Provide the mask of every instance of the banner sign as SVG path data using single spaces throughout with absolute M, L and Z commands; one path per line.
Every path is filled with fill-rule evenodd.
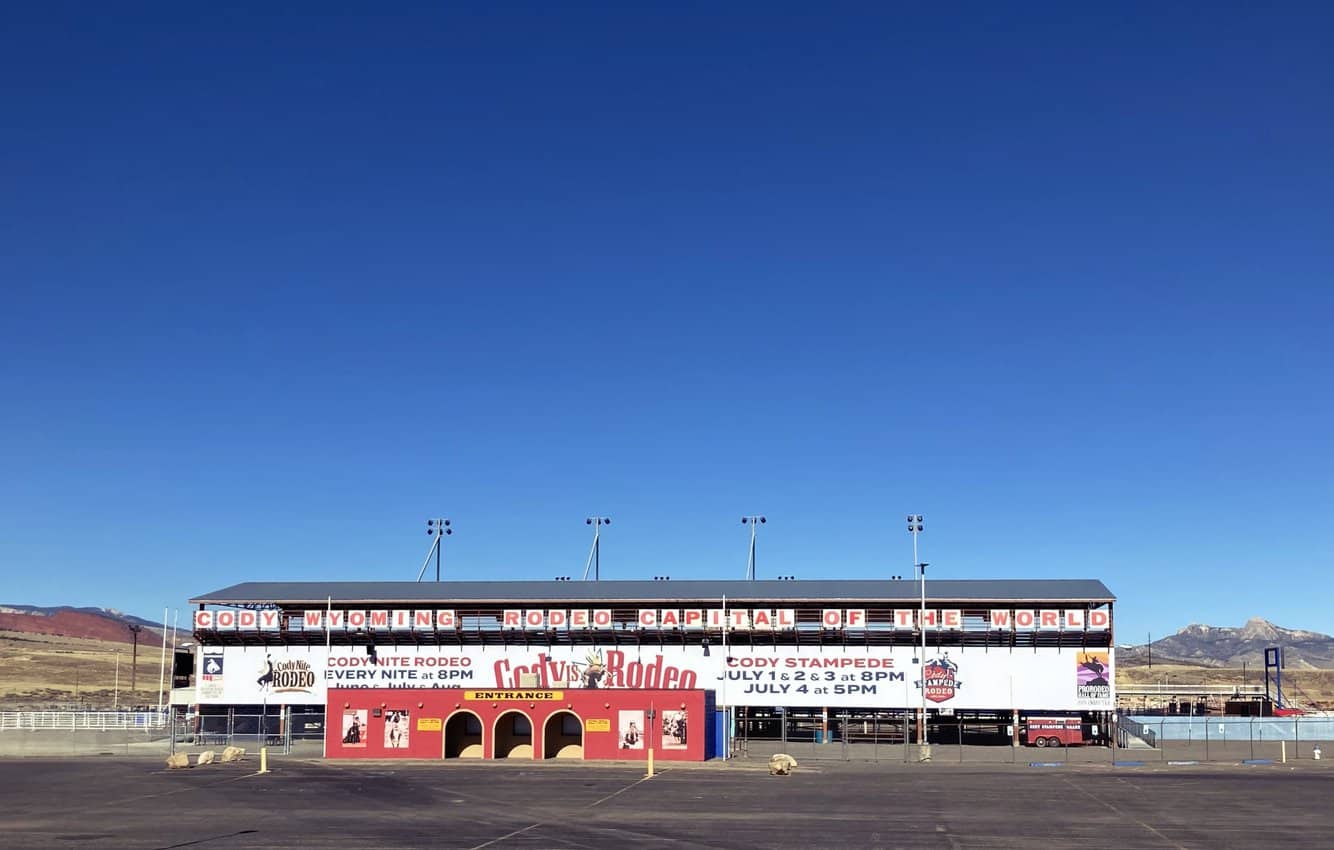
M 504 690 L 502 691 L 464 691 L 464 701 L 558 701 L 564 699 L 563 691 L 518 691 Z
M 713 689 L 719 706 L 911 708 L 922 704 L 922 672 L 916 663 L 919 650 L 912 647 L 851 647 L 785 646 L 712 648 L 704 646 L 618 646 L 594 648 L 463 646 L 377 647 L 373 657 L 363 647 L 239 646 L 201 648 L 205 669 L 218 671 L 211 680 L 200 677 L 196 698 L 204 704 L 324 704 L 326 688 L 464 688 L 469 700 L 559 700 L 570 689 Z M 1115 707 L 1113 650 L 1086 651 L 1051 648 L 1005 649 L 955 646 L 934 651 L 925 658 L 925 700 L 932 709 L 1109 710 Z
M 573 631 L 623 629 L 627 628 L 654 631 L 724 631 L 767 632 L 806 629 L 849 631 L 917 630 L 919 619 L 927 631 L 949 631 L 983 629 L 998 631 L 1106 631 L 1110 626 L 1110 612 L 1102 609 L 993 609 L 967 618 L 961 609 L 927 609 L 924 613 L 917 608 L 879 610 L 830 608 L 799 612 L 795 609 L 638 609 L 634 621 L 617 620 L 612 609 L 506 609 L 499 616 L 470 618 L 469 628 L 509 631 Z M 285 618 L 279 610 L 218 609 L 194 611 L 195 630 L 279 631 L 366 631 L 397 632 L 453 630 L 464 626 L 454 609 L 380 609 L 376 610 L 310 609 Z

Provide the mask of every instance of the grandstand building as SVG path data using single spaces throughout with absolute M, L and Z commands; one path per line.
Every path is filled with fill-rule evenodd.
M 195 701 L 203 715 L 281 706 L 310 726 L 322 722 L 328 689 L 628 689 L 712 691 L 715 706 L 749 717 L 864 716 L 867 712 L 898 713 L 922 732 L 941 715 L 1018 721 L 1024 715 L 1077 714 L 1106 728 L 1114 707 L 1113 594 L 1098 580 L 928 580 L 924 606 L 919 582 L 907 580 L 684 581 L 309 582 L 249 582 L 194 597 Z M 926 725 L 915 722 L 925 705 Z

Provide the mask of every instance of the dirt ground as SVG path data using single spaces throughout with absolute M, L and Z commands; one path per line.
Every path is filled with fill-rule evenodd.
M 1133 684 L 1218 685 L 1264 685 L 1264 668 L 1218 668 L 1175 662 L 1156 662 L 1150 667 L 1139 662 L 1129 663 L 1118 660 L 1116 673 L 1118 685 Z M 1321 710 L 1334 710 L 1334 670 L 1308 670 L 1284 669 L 1283 674 L 1283 690 L 1290 701 L 1305 707 Z
M 43 708 L 76 706 L 97 707 L 157 705 L 162 644 L 139 644 L 137 677 L 131 674 L 132 646 L 127 643 L 81 639 L 0 630 L 0 705 L 7 709 Z M 131 692 L 131 683 L 137 678 L 137 690 Z M 169 646 L 167 665 L 171 661 Z

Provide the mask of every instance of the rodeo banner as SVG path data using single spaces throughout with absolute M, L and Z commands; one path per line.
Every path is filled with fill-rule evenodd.
M 726 652 L 705 646 L 629 647 L 623 645 L 591 648 L 466 646 L 375 647 L 357 646 L 319 647 L 241 646 L 201 648 L 197 701 L 206 704 L 323 704 L 326 688 L 609 689 L 627 688 L 712 689 L 719 705 L 750 706 L 909 708 L 920 705 L 924 685 L 926 701 L 935 708 L 1105 711 L 1114 708 L 1113 652 L 1047 648 L 1014 650 L 954 647 L 929 652 L 921 675 L 915 648 L 731 647 Z

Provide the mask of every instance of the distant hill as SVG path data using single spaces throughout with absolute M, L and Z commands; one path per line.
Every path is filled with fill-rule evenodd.
M 1171 635 L 1144 645 L 1124 645 L 1117 648 L 1117 663 L 1140 663 L 1149 660 L 1149 646 L 1154 663 L 1174 661 L 1208 667 L 1240 668 L 1245 664 L 1256 668 L 1263 667 L 1263 651 L 1269 647 L 1282 647 L 1286 667 L 1300 669 L 1334 669 L 1334 637 L 1316 632 L 1288 629 L 1273 624 L 1262 618 L 1254 617 L 1238 628 L 1192 624 Z
M 139 634 L 140 645 L 155 639 L 160 640 L 164 627 L 160 624 L 111 609 L 88 607 L 77 608 L 69 606 L 49 607 L 11 604 L 0 604 L 0 630 L 77 638 L 132 643 L 133 639 L 129 625 L 141 626 L 145 631 Z

